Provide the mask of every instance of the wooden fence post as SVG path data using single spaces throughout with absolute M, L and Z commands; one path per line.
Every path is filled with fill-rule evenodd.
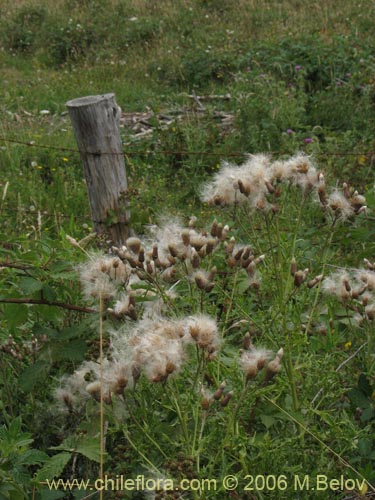
M 71 100 L 66 103 L 70 117 L 83 164 L 93 222 L 95 231 L 99 233 L 107 232 L 113 243 L 119 245 L 123 244 L 129 235 L 129 211 L 126 197 L 127 187 L 127 182 L 125 166 L 119 130 L 119 123 L 121 110 L 115 100 L 115 95 L 111 94 L 89 96 Z

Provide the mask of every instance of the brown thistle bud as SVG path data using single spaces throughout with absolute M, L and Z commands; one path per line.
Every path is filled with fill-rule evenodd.
M 157 244 L 155 244 L 153 245 L 152 254 L 152 258 L 154 261 L 158 260 L 158 248 Z
M 250 185 L 248 184 L 245 185 L 241 179 L 239 179 L 237 183 L 239 191 L 246 196 L 249 196 L 251 191 Z
M 211 236 L 216 237 L 217 237 L 217 227 L 218 223 L 216 219 L 215 219 L 212 224 L 210 232 Z
M 370 304 L 365 307 L 365 311 L 367 318 L 371 321 L 373 321 L 375 318 L 375 304 Z
M 327 196 L 324 184 L 319 184 L 318 189 L 318 194 L 320 202 L 322 205 L 323 206 L 327 206 L 328 202 L 327 200 Z
M 203 397 L 201 404 L 202 409 L 204 410 L 208 410 L 212 401 L 211 399 L 207 397 Z
M 212 239 L 209 239 L 206 244 L 206 254 L 208 255 L 212 253 L 216 245 L 216 240 Z
M 290 268 L 290 272 L 291 276 L 295 276 L 295 275 L 297 271 L 296 259 L 293 257 L 291 261 Z
M 241 259 L 241 267 L 245 269 L 247 268 L 252 261 L 253 259 L 251 258 L 249 258 L 245 260 Z
M 140 263 L 143 263 L 145 260 L 145 251 L 143 247 L 140 247 L 138 255 L 138 259 Z
M 193 247 L 190 259 L 192 265 L 194 269 L 198 268 L 200 265 L 200 259 L 198 254 L 194 248 Z
M 191 216 L 190 220 L 189 221 L 188 225 L 190 228 L 194 228 L 195 226 L 196 220 L 197 222 L 197 217 L 195 216 Z
M 350 197 L 350 190 L 348 184 L 345 182 L 344 181 L 342 188 L 343 186 L 343 193 L 345 197 L 345 198 L 349 199 Z
M 138 317 L 137 314 L 135 306 L 136 305 L 130 304 L 128 308 L 128 309 L 125 314 L 130 318 L 136 321 Z
M 349 281 L 346 279 L 344 279 L 343 282 L 345 288 L 347 292 L 350 292 L 351 291 L 351 287 Z
M 319 274 L 321 275 L 318 275 L 309 281 L 307 285 L 309 287 L 307 288 L 312 288 L 318 284 L 318 283 L 322 281 L 323 277 L 323 274 Z
M 254 260 L 254 264 L 257 265 L 265 260 L 266 256 L 263 254 L 261 255 Z
M 284 352 L 282 347 L 277 353 L 275 358 L 271 361 L 268 363 L 265 378 L 265 382 L 269 382 L 281 369 L 281 362 Z
M 225 250 L 226 254 L 232 254 L 235 244 L 235 238 L 233 237 L 232 236 L 227 244 L 226 243 Z
M 203 410 L 208 410 L 213 401 L 213 398 L 211 394 L 207 391 L 204 389 L 203 388 L 201 392 L 202 394 L 202 399 L 201 406 Z
M 241 259 L 242 255 L 244 252 L 244 248 L 241 248 L 237 250 L 234 255 L 234 257 L 238 262 Z
M 133 253 L 138 254 L 140 250 L 141 246 L 141 242 L 139 238 L 135 237 L 131 237 L 126 240 L 126 245 Z
M 195 340 L 198 338 L 199 334 L 199 328 L 195 325 L 194 324 L 189 326 L 189 332 L 192 338 Z
M 178 255 L 178 251 L 177 248 L 175 244 L 169 244 L 168 247 L 169 251 L 172 257 L 173 256 L 175 259 Z
M 169 361 L 166 365 L 166 371 L 167 375 L 169 375 L 173 373 L 176 369 L 177 368 L 175 364 L 174 363 Z
M 223 228 L 222 233 L 220 238 L 222 242 L 223 241 L 227 238 L 227 235 L 229 231 L 229 226 L 227 225 L 226 224 Z
M 374 264 L 369 261 L 368 259 L 364 258 L 364 262 L 366 266 L 369 270 L 374 270 Z
M 229 256 L 227 262 L 229 268 L 231 269 L 235 266 L 236 262 L 233 256 Z
M 295 287 L 298 287 L 302 285 L 306 278 L 306 274 L 305 271 L 299 270 L 295 272 L 294 279 L 294 283 Z
M 60 394 L 62 402 L 66 405 L 66 406 L 70 412 L 73 410 L 73 406 L 74 402 L 73 397 L 71 393 L 65 390 Z
M 217 267 L 215 266 L 213 266 L 210 271 L 208 275 L 208 279 L 211 281 L 213 281 L 217 272 Z
M 96 401 L 100 402 L 101 386 L 100 382 L 99 381 L 95 381 L 87 385 L 86 390 Z
M 247 260 L 250 256 L 251 252 L 251 248 L 248 246 L 244 248 L 243 251 L 241 258 L 244 260 Z
M 135 384 L 139 379 L 141 374 L 141 370 L 139 366 L 134 364 L 131 369 L 132 375 Z
M 224 390 L 226 386 L 226 382 L 224 380 L 224 382 L 220 384 L 219 388 L 214 392 L 213 397 L 216 401 L 220 400 L 223 394 Z
M 255 261 L 251 261 L 247 268 L 246 267 L 246 271 L 249 277 L 250 278 L 254 276 L 256 269 L 256 263 Z
M 183 242 L 185 246 L 189 246 L 190 242 L 190 233 L 188 229 L 184 229 L 181 233 L 181 237 Z
M 221 407 L 226 407 L 231 399 L 233 395 L 233 391 L 230 391 L 224 396 L 220 403 Z
M 201 258 L 204 258 L 206 255 L 206 245 L 204 245 L 199 249 L 198 254 Z
M 129 252 L 125 252 L 124 258 L 126 259 L 132 268 L 137 268 L 139 267 L 139 263 L 138 260 L 134 259 L 134 258 Z
M 176 269 L 174 267 L 170 267 L 162 272 L 161 277 L 164 281 L 168 283 L 172 283 L 177 281 L 177 276 L 176 278 L 177 273 Z
M 252 346 L 251 336 L 250 332 L 247 332 L 244 337 L 243 340 L 243 347 L 245 350 L 249 350 Z
M 171 255 L 167 255 L 167 259 L 168 261 L 171 265 L 175 265 L 177 261 L 177 259 Z
M 268 192 L 271 194 L 275 193 L 275 189 L 274 187 L 269 181 L 265 181 L 265 184 Z
M 223 226 L 222 223 L 218 223 L 217 226 L 216 230 L 217 232 L 217 238 L 221 239 L 223 230 Z
M 123 395 L 124 389 L 126 388 L 128 381 L 128 379 L 127 378 L 123 376 L 119 376 L 116 380 L 116 381 L 113 388 L 113 392 L 118 395 Z

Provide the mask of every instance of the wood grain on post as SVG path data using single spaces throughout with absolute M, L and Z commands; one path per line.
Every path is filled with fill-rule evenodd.
M 93 222 L 95 231 L 99 233 L 107 232 L 114 243 L 123 244 L 129 234 L 129 211 L 126 197 L 127 187 L 127 182 L 125 166 L 119 129 L 119 123 L 121 111 L 115 100 L 115 95 L 111 94 L 89 96 L 71 100 L 66 103 L 81 156 L 88 192 Z

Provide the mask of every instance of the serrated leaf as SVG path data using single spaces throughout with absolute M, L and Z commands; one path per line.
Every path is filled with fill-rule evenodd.
M 39 450 L 34 449 L 30 449 L 25 452 L 17 458 L 17 462 L 23 465 L 39 465 L 45 462 L 49 458 L 47 454 L 46 453 Z
M 100 461 L 100 453 L 99 440 L 97 439 L 89 438 L 82 442 L 77 446 L 76 451 L 77 452 L 91 460 L 92 460 L 99 463 Z
M 62 452 L 50 458 L 49 459 L 38 472 L 36 476 L 37 481 L 44 481 L 48 479 L 52 479 L 56 477 L 60 476 L 71 457 L 71 453 L 67 452 Z
M 50 365 L 48 362 L 39 360 L 34 364 L 29 366 L 23 371 L 19 377 L 18 383 L 21 390 L 27 392 L 32 390 L 36 385 L 41 383 L 47 376 L 50 369 Z

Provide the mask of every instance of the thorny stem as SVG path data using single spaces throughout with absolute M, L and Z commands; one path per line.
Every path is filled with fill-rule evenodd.
M 192 390 L 195 391 L 202 368 L 204 365 L 205 356 L 205 352 L 197 346 L 196 345 L 196 350 L 198 361 L 197 368 L 193 384 Z M 203 374 L 204 372 L 204 368 L 202 372 Z
M 228 429 L 233 426 L 233 432 L 235 432 L 235 426 L 237 419 L 238 412 L 248 391 L 249 382 L 249 378 L 244 381 L 244 386 L 241 392 L 236 405 L 233 411 L 232 415 L 232 419 L 229 419 L 228 425 Z
M 230 301 L 227 308 L 225 320 L 224 325 L 225 325 L 224 332 L 226 329 L 228 324 L 229 318 L 229 316 L 231 312 L 235 294 L 236 294 L 236 288 L 238 276 L 238 271 L 236 271 L 234 275 L 234 280 L 232 286 L 232 291 L 230 297 Z
M 323 254 L 322 269 L 321 274 L 325 275 L 325 270 L 327 265 L 328 255 L 328 250 L 330 247 L 333 239 L 334 233 L 334 227 L 337 221 L 337 217 L 333 222 L 330 231 L 329 237 L 324 244 L 322 254 Z M 316 288 L 314 300 L 306 327 L 305 332 L 309 332 L 313 318 L 318 302 L 321 287 L 323 280 L 322 280 L 317 284 Z
M 146 436 L 153 446 L 157 449 L 165 459 L 168 459 L 168 457 L 159 445 L 147 431 L 145 427 L 142 427 L 142 426 L 132 412 L 128 406 L 128 411 L 131 418 L 140 431 Z
M 149 464 L 152 469 L 156 472 L 159 473 L 159 471 L 158 469 L 147 457 L 135 444 L 130 437 L 129 433 L 125 428 L 123 431 L 125 436 L 127 440 L 135 451 L 142 457 L 145 462 Z
M 102 295 L 100 292 L 99 299 L 99 352 L 100 382 L 100 461 L 99 468 L 100 470 L 99 476 L 103 481 L 103 471 L 104 449 L 104 404 L 103 381 L 103 312 L 104 308 Z M 103 498 L 103 492 L 104 491 L 100 490 L 100 500 L 104 499 Z
M 178 401 L 178 399 L 175 394 L 174 390 L 171 385 L 172 384 L 168 384 L 168 388 L 166 385 L 166 390 L 165 392 L 173 407 L 175 408 L 177 415 L 179 421 L 182 429 L 186 445 L 187 446 L 191 445 L 190 444 L 190 440 L 186 421 L 181 411 Z

